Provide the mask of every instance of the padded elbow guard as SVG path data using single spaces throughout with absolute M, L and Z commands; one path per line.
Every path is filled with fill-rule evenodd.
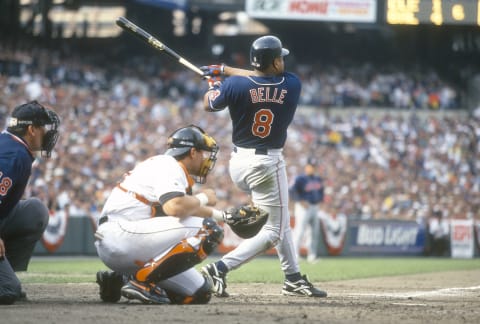
M 169 278 L 186 270 L 191 268 L 202 261 L 216 248 L 223 238 L 223 230 L 217 223 L 210 219 L 203 220 L 203 226 L 195 236 L 190 238 L 184 239 L 164 254 L 145 264 L 135 275 L 136 279 L 142 282 L 158 282 Z

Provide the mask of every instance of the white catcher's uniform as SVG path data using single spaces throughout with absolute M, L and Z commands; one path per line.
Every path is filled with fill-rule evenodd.
M 267 154 L 263 155 L 255 154 L 255 149 L 249 149 L 237 147 L 231 155 L 229 170 L 233 182 L 241 189 L 251 194 L 254 205 L 263 209 L 269 213 L 268 221 L 258 234 L 251 238 L 242 241 L 238 247 L 225 255 L 221 259 L 230 270 L 236 268 L 272 247 L 276 248 L 282 269 L 285 274 L 292 274 L 300 271 L 292 237 L 288 204 L 288 183 L 285 163 L 281 149 L 269 149 Z
M 167 252 L 183 239 L 195 236 L 202 227 L 203 218 L 191 216 L 181 219 L 176 217 L 166 216 L 154 217 L 154 208 L 147 203 L 157 204 L 170 198 L 187 194 L 194 182 L 190 176 L 173 157 L 166 155 L 159 155 L 150 158 L 140 163 L 132 170 L 126 174 L 123 182 L 113 190 L 106 202 L 99 219 L 104 219 L 108 216 L 108 221 L 100 224 L 97 231 L 95 245 L 100 258 L 110 269 L 123 274 L 132 275 L 142 267 L 147 262 Z M 204 278 L 194 267 L 186 271 L 158 283 L 160 287 L 185 295 L 193 295 L 204 283 Z

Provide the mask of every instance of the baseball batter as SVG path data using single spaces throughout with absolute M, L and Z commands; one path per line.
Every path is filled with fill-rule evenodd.
M 42 156 L 49 158 L 58 138 L 58 129 L 60 122 L 58 114 L 35 101 L 15 107 L 7 122 L 7 129 L 0 134 L 0 304 L 11 304 L 26 296 L 21 288 L 21 284 L 14 271 L 26 271 L 35 245 L 40 238 L 48 223 L 49 215 L 47 207 L 38 198 L 21 199 L 23 195 L 31 174 L 35 151 L 41 151 Z
M 210 217 L 222 218 L 222 213 L 212 207 L 216 204 L 216 195 L 212 189 L 206 189 L 196 195 L 192 195 L 192 187 L 195 181 L 204 183 L 208 174 L 214 166 L 218 147 L 215 140 L 198 127 L 193 125 L 176 130 L 168 139 L 168 148 L 165 154 L 154 156 L 140 163 L 132 170 L 127 173 L 108 198 L 100 216 L 95 245 L 100 258 L 115 273 L 100 271 L 97 275 L 102 301 L 115 302 L 120 299 L 120 294 L 129 299 L 136 299 L 144 303 L 159 304 L 175 303 L 180 304 L 206 303 L 210 300 L 212 283 L 193 267 L 213 251 L 223 237 L 223 230 Z M 118 279 L 130 277 L 126 283 Z
M 305 236 L 307 228 L 310 227 L 311 231 L 311 239 L 308 247 L 307 260 L 314 263 L 317 258 L 317 251 L 319 243 L 320 233 L 320 221 L 318 217 L 319 205 L 323 200 L 324 196 L 324 189 L 323 180 L 320 176 L 316 174 L 315 169 L 317 163 L 314 158 L 309 158 L 304 168 L 304 173 L 297 176 L 291 189 L 291 197 L 294 202 L 294 211 L 295 219 L 294 238 L 297 254 L 300 255 L 299 251 L 301 247 L 302 240 Z
M 275 247 L 286 277 L 282 291 L 286 295 L 325 297 L 326 293 L 316 288 L 310 283 L 305 275 L 301 276 L 289 222 L 288 201 L 288 186 L 285 162 L 282 152 L 287 136 L 287 130 L 295 114 L 301 90 L 301 83 L 297 76 L 284 70 L 284 57 L 289 51 L 283 48 L 280 40 L 274 36 L 265 36 L 257 39 L 252 43 L 250 51 L 250 63 L 254 67 L 254 71 L 216 65 L 201 67 L 208 79 L 210 87 L 204 98 L 204 106 L 207 111 L 216 112 L 228 107 L 233 127 L 232 139 L 234 146 L 229 165 L 230 176 L 238 187 L 251 194 L 253 204 L 268 212 L 270 216 L 267 222 L 259 233 L 252 238 L 244 240 L 239 246 L 216 262 L 203 267 L 202 271 L 212 277 L 214 292 L 217 296 L 228 296 L 226 289 L 226 275 L 228 271 L 235 269 L 270 248 Z M 221 75 L 229 76 L 222 82 L 216 78 Z

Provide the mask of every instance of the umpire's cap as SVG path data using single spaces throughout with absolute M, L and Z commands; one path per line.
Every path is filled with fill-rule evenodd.
M 43 137 L 41 151 L 42 156 L 49 158 L 59 136 L 58 129 L 60 122 L 60 118 L 53 110 L 46 108 L 35 100 L 16 107 L 13 111 L 7 122 L 7 131 L 20 137 L 24 136 L 25 132 L 29 125 L 36 126 L 45 126 L 46 131 Z
M 58 119 L 58 116 L 54 112 L 47 109 L 42 105 L 36 101 L 32 101 L 15 107 L 10 117 L 7 122 L 7 130 L 13 132 L 26 128 L 28 125 L 39 126 L 44 126 L 48 124 L 51 124 L 55 121 L 51 119 Z

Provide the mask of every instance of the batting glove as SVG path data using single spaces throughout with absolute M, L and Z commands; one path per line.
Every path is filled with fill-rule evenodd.
M 204 66 L 200 67 L 203 73 L 203 77 L 218 77 L 224 75 L 224 72 L 225 64 L 220 64 L 222 65 L 212 65 Z

